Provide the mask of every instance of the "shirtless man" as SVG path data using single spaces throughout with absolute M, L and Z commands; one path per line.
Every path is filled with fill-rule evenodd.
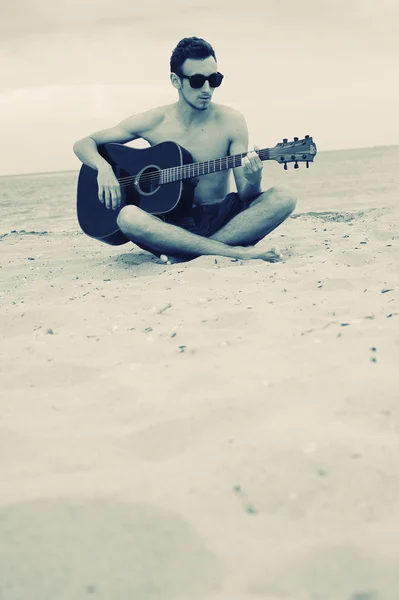
M 215 52 L 210 44 L 201 38 L 192 37 L 181 40 L 173 52 L 170 60 L 171 82 L 178 92 L 178 102 L 128 117 L 115 126 L 94 133 L 74 143 L 74 152 L 82 162 L 98 171 L 99 200 L 110 210 L 121 209 L 116 220 L 120 229 L 135 244 L 152 252 L 168 263 L 204 255 L 218 255 L 242 259 L 261 259 L 272 262 L 280 260 L 278 252 L 255 249 L 254 244 L 261 240 L 285 220 L 295 208 L 296 200 L 290 192 L 278 185 L 262 192 L 261 185 L 263 164 L 255 151 L 248 152 L 248 131 L 245 119 L 240 112 L 232 108 L 211 102 L 215 87 L 219 86 L 223 77 L 218 74 Z M 168 222 L 148 213 L 133 205 L 127 205 L 120 209 L 121 199 L 120 187 L 111 167 L 98 152 L 97 147 L 108 142 L 126 143 L 141 137 L 151 145 L 166 141 L 174 141 L 192 153 L 194 163 L 240 153 L 247 153 L 242 162 L 242 167 L 233 169 L 237 193 L 227 194 L 229 169 L 200 177 L 195 191 L 192 215 L 177 222 Z

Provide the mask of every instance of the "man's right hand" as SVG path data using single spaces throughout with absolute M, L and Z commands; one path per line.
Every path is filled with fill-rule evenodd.
M 114 210 L 120 207 L 121 203 L 121 188 L 119 182 L 114 173 L 111 166 L 98 169 L 97 183 L 98 181 L 98 197 L 101 203 L 105 203 L 106 208 L 108 209 L 112 208 Z

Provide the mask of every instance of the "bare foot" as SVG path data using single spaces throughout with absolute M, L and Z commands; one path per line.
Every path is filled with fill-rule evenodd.
M 283 258 L 281 252 L 275 247 L 268 251 L 261 250 L 253 246 L 240 248 L 240 255 L 242 251 L 242 254 L 239 258 L 246 259 L 260 259 L 269 262 L 273 263 L 282 261 Z
M 253 246 L 248 246 L 242 247 L 238 246 L 234 248 L 237 252 L 235 258 L 244 260 L 255 259 L 259 259 L 273 263 L 282 261 L 283 257 L 279 250 L 274 247 L 268 251 L 261 250 Z M 186 262 L 193 259 L 192 258 L 188 258 L 173 256 L 168 256 L 163 253 L 160 257 L 161 262 L 165 264 L 172 264 Z
M 276 247 L 275 247 L 268 251 L 261 250 L 253 246 L 249 246 L 241 247 L 235 247 L 237 254 L 233 258 L 246 260 L 251 259 L 261 259 L 265 261 L 273 263 L 282 261 L 282 255 Z M 163 253 L 160 257 L 161 262 L 165 264 L 172 264 L 186 262 L 193 259 L 173 256 L 168 256 Z
M 160 257 L 161 262 L 165 264 L 173 264 L 187 261 L 188 259 L 178 257 L 174 256 L 168 256 L 164 254 L 163 253 Z

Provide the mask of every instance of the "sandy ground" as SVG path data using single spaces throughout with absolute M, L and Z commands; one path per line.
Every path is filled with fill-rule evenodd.
M 112 249 L 80 234 L 9 233 L 1 238 L 0 441 L 0 600 L 80 600 L 90 597 L 106 600 L 257 600 L 397 600 L 399 596 L 399 391 L 398 210 L 374 210 L 365 214 L 295 215 L 261 244 L 267 247 L 277 244 L 288 257 L 283 264 L 236 261 L 219 257 L 201 257 L 187 264 L 163 265 L 131 245 Z

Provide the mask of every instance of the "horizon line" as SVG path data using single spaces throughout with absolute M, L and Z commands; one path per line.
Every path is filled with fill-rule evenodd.
M 75 169 L 60 169 L 49 171 L 35 171 L 19 173 L 0 174 L 0 178 L 13 177 L 22 177 L 32 175 L 46 175 L 66 173 L 76 173 L 80 171 L 81 166 L 79 166 Z M 337 152 L 341 152 L 361 150 L 369 150 L 373 149 L 382 148 L 398 147 L 398 144 L 392 144 L 382 145 L 377 145 L 369 146 L 350 148 L 346 148 L 326 150 L 318 150 L 317 154 Z

